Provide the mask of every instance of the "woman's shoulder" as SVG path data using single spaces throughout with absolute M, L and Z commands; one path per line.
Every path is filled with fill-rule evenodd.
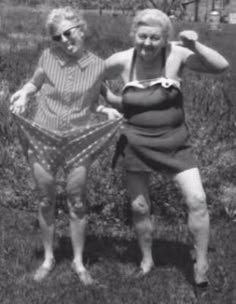
M 42 60 L 43 59 L 46 60 L 46 59 L 48 60 L 52 60 L 58 57 L 59 56 L 59 52 L 56 48 L 48 47 L 44 49 L 43 49 L 40 56 Z
M 47 62 L 52 60 L 51 58 L 55 57 L 54 56 L 52 53 L 52 50 L 50 48 L 46 48 L 42 50 L 40 54 L 39 52 L 38 59 L 39 57 L 38 61 L 39 65 L 43 65 L 44 63 L 48 63 Z
M 106 77 L 109 79 L 115 78 L 122 75 L 122 73 L 126 70 L 130 63 L 132 59 L 133 53 L 133 48 L 115 53 L 106 59 L 105 63 L 106 73 Z
M 94 53 L 91 51 L 87 51 L 83 59 L 84 60 L 88 62 L 89 62 L 89 64 L 95 65 L 96 67 L 100 67 L 99 66 L 103 68 L 104 70 L 105 68 L 105 60 L 98 55 Z
M 43 49 L 41 55 L 44 56 L 55 56 L 57 53 L 57 49 L 55 48 L 49 47 L 47 47 Z
M 89 50 L 90 51 L 86 51 L 85 56 L 86 57 L 88 57 L 93 60 L 99 62 L 104 62 L 105 60 L 98 55 L 93 52 Z
M 132 48 L 128 49 L 123 51 L 117 52 L 113 54 L 109 57 L 106 60 L 107 63 L 109 64 L 109 63 L 113 65 L 124 65 L 131 60 L 129 59 L 132 58 L 134 49 Z

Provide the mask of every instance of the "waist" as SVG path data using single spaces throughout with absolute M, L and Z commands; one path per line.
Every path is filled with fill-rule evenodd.
M 179 126 L 175 128 L 170 128 L 166 127 L 160 128 L 149 128 L 137 127 L 127 124 L 125 126 L 122 133 L 125 138 L 126 138 L 129 145 L 134 146 L 142 146 L 149 147 L 153 149 L 161 150 L 166 151 L 172 151 L 177 149 L 181 147 L 186 144 L 189 137 L 188 129 L 185 123 L 184 123 Z
M 85 109 L 81 111 L 75 111 L 71 110 L 67 112 L 63 111 L 58 112 L 48 111 L 47 109 L 38 107 L 40 108 L 38 110 L 35 114 L 33 121 L 45 128 L 48 129 L 59 131 L 64 131 L 69 130 L 80 127 L 85 127 L 89 124 L 90 124 L 91 113 Z
M 155 110 L 142 111 L 142 112 L 138 111 L 134 112 L 126 112 L 124 115 L 127 120 L 128 124 L 139 127 L 154 128 L 175 128 L 175 127 L 180 125 L 184 122 L 185 118 L 185 116 L 183 108 L 177 108 L 173 107 L 171 108 L 159 111 Z

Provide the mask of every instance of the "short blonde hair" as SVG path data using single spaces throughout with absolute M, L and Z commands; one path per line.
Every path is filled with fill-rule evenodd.
M 87 23 L 83 16 L 83 15 L 79 9 L 73 8 L 69 6 L 65 6 L 67 7 L 62 7 L 53 9 L 49 14 L 47 17 L 46 22 L 46 27 L 49 33 L 49 34 L 53 34 L 59 23 L 64 20 L 68 20 L 72 22 L 76 25 L 79 25 L 81 29 L 85 34 L 87 30 Z
M 169 40 L 173 30 L 171 22 L 168 16 L 163 12 L 157 9 L 143 9 L 145 10 L 138 11 L 135 16 L 132 23 L 131 27 L 131 31 L 130 33 L 131 37 L 134 37 L 138 27 L 142 25 L 149 26 L 160 26 L 162 30 L 163 37 L 167 40 Z

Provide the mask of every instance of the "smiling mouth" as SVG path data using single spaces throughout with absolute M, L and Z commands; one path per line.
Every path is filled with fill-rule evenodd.
M 67 45 L 66 48 L 66 49 L 70 51 L 73 50 L 73 45 L 69 44 L 71 45 Z
M 153 53 L 153 50 L 151 49 L 143 49 L 143 52 L 146 53 Z

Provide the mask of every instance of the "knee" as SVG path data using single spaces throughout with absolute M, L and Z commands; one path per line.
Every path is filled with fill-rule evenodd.
M 87 212 L 86 211 L 86 206 L 84 201 L 81 195 L 70 195 L 68 198 L 68 206 L 70 219 L 80 219 L 84 218 Z
M 190 212 L 195 213 L 201 216 L 205 216 L 208 212 L 206 200 L 206 196 L 205 192 L 201 192 L 197 193 L 193 193 L 186 198 L 187 204 Z
M 133 214 L 139 216 L 148 216 L 150 213 L 150 209 L 149 205 L 147 201 L 143 195 L 138 195 L 134 200 L 133 198 L 132 203 L 131 205 Z
M 39 219 L 40 219 L 46 222 L 47 225 L 51 225 L 54 223 L 55 213 L 55 201 L 52 200 L 48 197 L 42 196 L 39 199 Z

